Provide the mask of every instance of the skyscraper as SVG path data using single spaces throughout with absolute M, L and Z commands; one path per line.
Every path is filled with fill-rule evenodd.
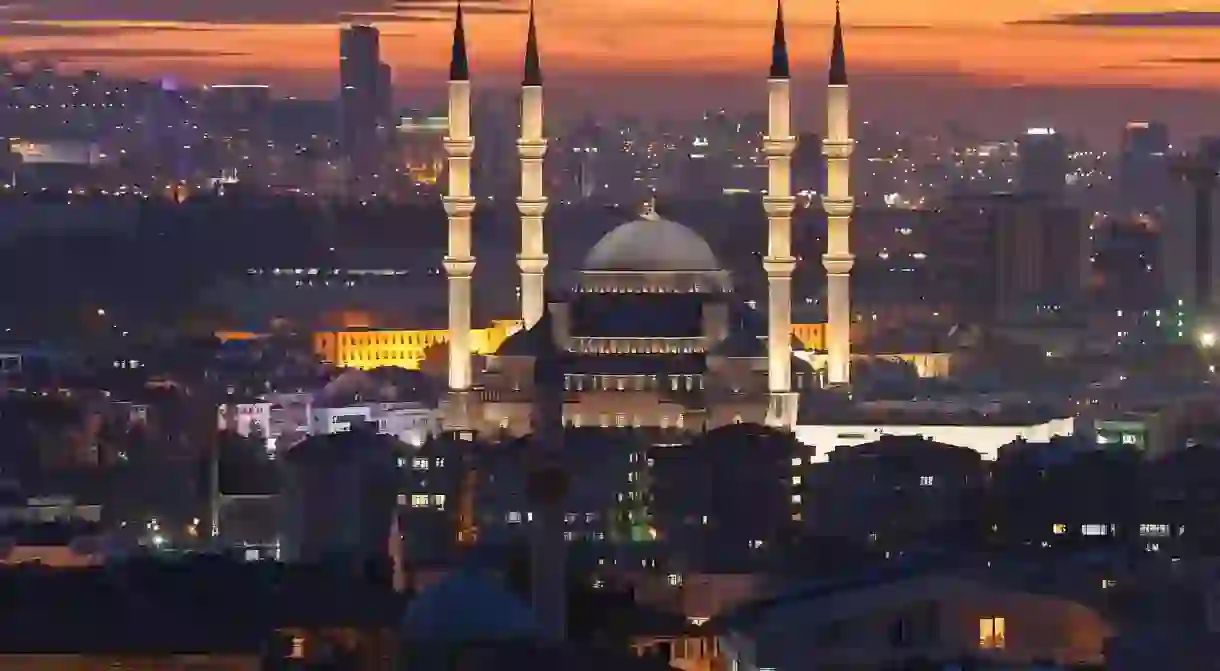
M 1069 170 L 1066 143 L 1065 138 L 1053 128 L 1038 127 L 1028 129 L 1018 140 L 1018 191 L 1024 195 L 1035 195 L 1053 199 L 1060 199 L 1065 195 L 1067 174 Z
M 380 60 L 379 47 L 379 31 L 370 25 L 349 25 L 340 30 L 340 138 L 343 152 L 349 163 L 349 181 L 355 184 L 368 182 L 377 169 L 378 123 L 382 114 L 386 93 L 380 91 L 388 78 Z
M 1067 313 L 1081 301 L 1088 267 L 1088 228 L 1083 214 L 1076 208 L 1037 196 L 1029 197 L 1000 194 L 982 201 L 985 217 L 991 226 L 994 275 L 994 304 L 997 317 L 1059 312 Z
M 1167 126 L 1160 122 L 1129 122 L 1124 128 L 1119 169 L 1119 192 L 1124 206 L 1136 212 L 1148 213 L 1165 206 L 1169 195 L 1169 183 L 1170 177 L 1167 156 L 1169 149 L 1169 134 Z
M 1220 235 L 1216 234 L 1215 214 L 1220 196 L 1219 153 L 1216 142 L 1202 139 L 1197 152 L 1178 159 L 1171 166 L 1171 182 L 1165 223 L 1161 235 L 1161 263 L 1166 293 L 1172 305 L 1179 308 L 1186 323 L 1178 333 L 1187 338 L 1188 333 L 1205 330 L 1212 331 L 1216 328 L 1217 304 L 1216 297 L 1220 284 Z

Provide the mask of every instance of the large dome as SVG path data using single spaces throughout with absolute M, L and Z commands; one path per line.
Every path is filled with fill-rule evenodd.
M 539 635 L 538 626 L 531 609 L 505 588 L 468 566 L 457 571 L 422 591 L 409 605 L 402 621 L 401 633 L 412 641 L 419 643 L 459 644 L 465 642 L 483 642 L 534 639 Z
M 662 218 L 642 218 L 619 226 L 604 236 L 592 249 L 585 259 L 584 270 L 600 272 L 696 272 L 719 271 L 721 266 L 707 242 L 699 235 L 682 224 Z

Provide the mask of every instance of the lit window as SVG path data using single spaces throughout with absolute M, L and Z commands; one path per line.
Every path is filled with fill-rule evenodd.
M 1052 533 L 1056 535 L 1063 535 L 1067 533 L 1067 526 L 1064 524 L 1053 524 L 1052 529 Z
M 800 494 L 793 494 L 791 497 L 791 502 L 794 504 L 799 504 L 802 502 L 802 498 Z
M 792 476 L 791 481 L 793 486 L 798 486 L 802 484 L 802 480 L 801 476 Z
M 794 466 L 801 466 L 803 462 L 804 461 L 800 458 L 802 457 L 793 457 L 791 461 L 791 465 Z
M 930 487 L 934 485 L 935 481 L 935 476 L 920 476 L 920 486 L 925 487 Z
M 516 524 L 521 522 L 521 513 L 516 511 L 507 512 L 505 518 L 507 523 L 512 524 Z
M 428 507 L 431 501 L 431 497 L 426 494 L 411 494 L 411 507 L 417 508 Z
M 1141 524 L 1139 532 L 1141 536 L 1148 537 L 1166 537 L 1170 535 L 1170 529 L 1168 524 Z
M 442 494 L 437 494 L 433 496 L 433 502 L 436 507 L 440 509 L 444 509 L 446 500 L 446 496 Z
M 669 585 L 674 586 L 680 586 L 683 581 L 682 576 L 678 574 L 668 574 L 668 581 Z
M 429 459 L 425 457 L 415 457 L 412 461 L 412 468 L 415 470 L 427 470 L 429 467 Z
M 1109 529 L 1107 525 L 1101 524 L 1086 524 L 1081 526 L 1081 533 L 1085 536 L 1104 536 L 1109 535 Z
M 1001 617 L 993 617 L 979 619 L 979 627 L 980 637 L 979 642 L 980 648 L 998 650 L 1005 648 L 1005 619 Z

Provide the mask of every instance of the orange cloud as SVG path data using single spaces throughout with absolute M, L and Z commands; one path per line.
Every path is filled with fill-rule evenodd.
M 1211 22 L 1204 3 L 1108 1 L 1109 14 L 1072 14 L 1079 4 L 1065 0 L 1011 0 L 965 3 L 955 0 L 853 0 L 845 6 L 849 67 L 870 73 L 959 75 L 1002 84 L 1199 88 L 1220 89 L 1220 71 L 1209 56 L 1220 39 L 1220 15 Z M 259 3 L 268 20 L 242 20 L 237 1 L 222 2 L 214 20 L 140 21 L 139 9 L 154 6 L 152 0 L 123 0 L 127 19 L 69 21 L 53 15 L 0 26 L 8 51 L 72 52 L 78 63 L 144 76 L 163 76 L 164 61 L 142 62 L 130 54 L 183 53 L 181 76 L 205 81 L 230 80 L 250 72 L 324 91 L 333 86 L 337 61 L 337 29 L 333 22 L 277 20 L 289 14 L 286 4 Z M 695 3 L 666 0 L 568 0 L 539 3 L 543 66 L 558 75 L 684 72 L 695 75 L 763 73 L 768 55 L 772 9 L 763 3 Z M 384 2 L 349 1 L 347 10 L 381 19 L 384 56 L 403 82 L 440 81 L 448 54 L 448 0 L 407 0 L 377 12 Z M 482 2 L 467 26 L 475 76 L 503 75 L 518 70 L 524 29 L 520 2 Z M 797 75 L 822 76 L 829 44 L 828 3 L 788 3 L 790 49 Z M 122 31 L 122 57 L 106 56 L 117 31 Z M 324 3 L 309 1 L 310 11 L 322 12 Z

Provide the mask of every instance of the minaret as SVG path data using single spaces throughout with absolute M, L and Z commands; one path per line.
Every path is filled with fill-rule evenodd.
M 531 565 L 532 605 L 545 639 L 551 642 L 561 641 L 566 637 L 567 613 L 567 543 L 565 537 L 565 502 L 570 486 L 570 478 L 563 459 L 564 428 L 563 423 L 564 400 L 562 355 L 557 348 L 549 347 L 538 352 L 534 366 L 534 430 L 528 455 L 527 497 L 533 517 L 531 524 Z
M 521 219 L 521 246 L 518 262 L 521 273 L 521 292 L 522 316 L 526 328 L 532 327 L 542 315 L 545 306 L 544 289 L 544 275 L 548 262 L 544 244 L 543 224 L 547 203 L 543 190 L 543 160 L 547 145 L 543 132 L 543 103 L 542 80 L 537 42 L 534 6 L 531 0 L 522 84 L 520 137 L 517 143 L 521 169 L 520 195 L 517 204 Z
M 442 142 L 447 153 L 448 189 L 443 201 L 448 218 L 448 248 L 443 264 L 448 277 L 449 364 L 448 369 L 449 394 L 443 416 L 444 428 L 449 431 L 468 431 L 472 429 L 470 392 L 472 383 L 471 328 L 472 279 L 475 263 L 472 248 L 471 216 L 476 203 L 471 193 L 471 159 L 474 147 L 474 138 L 471 132 L 471 88 L 461 5 L 459 0 L 456 11 L 448 87 L 448 131 Z
M 768 131 L 762 142 L 768 168 L 768 190 L 763 202 L 768 221 L 768 250 L 763 262 L 768 284 L 768 385 L 770 400 L 766 421 L 769 426 L 789 429 L 796 424 L 797 396 L 791 389 L 791 304 L 791 282 L 796 260 L 791 253 L 791 219 L 795 204 L 791 186 L 791 158 L 797 142 L 791 131 L 790 75 L 781 0 L 777 4 L 771 63 L 768 82 Z
M 827 161 L 827 181 L 822 203 L 827 216 L 827 248 L 822 261 L 827 274 L 827 334 L 828 364 L 827 375 L 830 385 L 848 385 L 850 381 L 851 346 L 850 341 L 851 312 L 850 295 L 850 273 L 854 263 L 849 240 L 851 216 L 855 203 L 850 193 L 850 159 L 854 146 L 849 127 L 849 93 L 840 12 L 837 4 L 829 71 L 827 98 L 827 128 L 823 143 L 823 153 Z

